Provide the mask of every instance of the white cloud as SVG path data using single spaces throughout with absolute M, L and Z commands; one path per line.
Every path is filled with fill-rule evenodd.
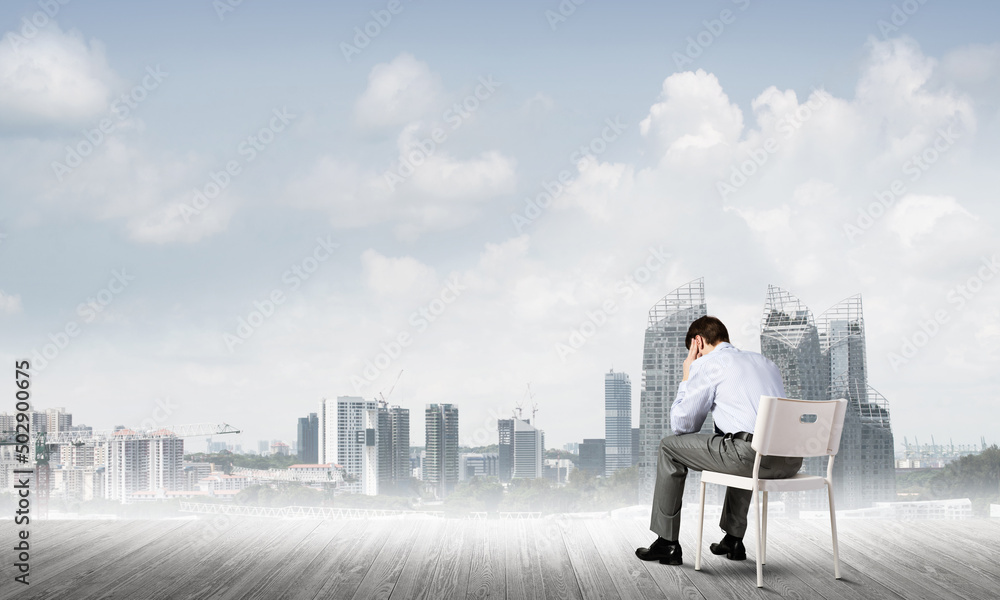
M 936 230 L 940 232 L 939 224 L 950 216 L 964 217 L 969 221 L 974 221 L 974 217 L 958 203 L 954 197 L 921 196 L 912 195 L 902 198 L 887 216 L 887 228 L 899 236 L 901 243 L 909 248 Z M 961 242 L 964 238 L 961 236 L 946 240 L 949 242 Z
M 20 295 L 13 294 L 15 295 L 5 293 L 3 290 L 0 290 L 0 314 L 15 314 L 21 312 L 22 308 L 21 299 Z
M 455 228 L 468 223 L 477 213 L 484 202 L 513 192 L 516 178 L 514 160 L 494 151 L 484 151 L 477 156 L 461 159 L 453 157 L 445 148 L 437 147 L 429 154 L 415 149 L 420 137 L 420 125 L 415 123 L 403 128 L 397 140 L 398 155 L 394 164 L 387 164 L 382 172 L 328 156 L 320 157 L 306 173 L 290 182 L 286 190 L 285 201 L 299 207 L 324 210 L 329 213 L 332 225 L 338 228 L 356 228 L 382 223 L 393 223 L 399 236 L 411 239 L 427 231 Z
M 357 100 L 355 106 L 356 119 L 360 125 L 371 127 L 391 127 L 400 125 L 426 116 L 431 109 L 440 104 L 442 96 L 440 77 L 431 71 L 428 65 L 408 53 L 403 53 L 388 63 L 378 63 L 369 74 L 367 88 Z
M 738 139 L 743 128 L 743 118 L 740 108 L 729 101 L 716 76 L 700 69 L 695 72 L 683 72 L 672 75 L 664 80 L 659 102 L 651 106 L 647 116 L 640 124 L 641 134 L 655 140 L 667 161 L 677 164 L 697 163 L 706 159 L 706 155 L 719 156 L 718 150 L 723 150 L 726 155 Z
M 34 38 L 27 40 L 14 32 L 8 32 L 0 42 L 0 123 L 4 128 L 26 129 L 76 126 L 95 118 L 106 116 L 110 109 L 112 91 L 119 79 L 108 65 L 103 45 L 97 40 L 86 42 L 79 32 L 62 32 L 54 22 L 39 31 Z
M 387 257 L 370 248 L 364 252 L 361 257 L 365 280 L 369 289 L 379 295 L 391 295 L 406 294 L 419 297 L 426 294 L 437 285 L 437 278 L 434 270 L 413 257 Z

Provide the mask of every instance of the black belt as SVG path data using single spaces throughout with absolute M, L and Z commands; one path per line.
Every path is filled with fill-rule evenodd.
M 722 432 L 716 424 L 715 429 L 716 434 L 721 435 L 732 438 L 737 439 L 743 440 L 747 442 L 752 442 L 753 434 L 748 432 L 726 433 Z

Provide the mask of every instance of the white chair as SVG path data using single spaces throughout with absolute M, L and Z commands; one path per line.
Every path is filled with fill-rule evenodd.
M 702 472 L 700 494 L 700 521 L 695 570 L 700 570 L 703 538 L 705 493 L 707 483 L 751 490 L 754 496 L 754 511 L 756 527 L 756 549 L 757 587 L 763 587 L 762 566 L 765 562 L 766 541 L 767 505 L 768 492 L 801 491 L 826 487 L 828 492 L 833 549 L 835 579 L 840 579 L 838 547 L 832 476 L 834 459 L 839 447 L 848 400 L 808 401 L 761 396 L 751 447 L 757 452 L 751 478 L 709 471 Z M 762 479 L 758 477 L 762 456 L 812 457 L 829 455 L 826 477 L 812 476 L 801 473 L 786 479 Z M 760 505 L 760 493 L 763 493 L 763 514 Z

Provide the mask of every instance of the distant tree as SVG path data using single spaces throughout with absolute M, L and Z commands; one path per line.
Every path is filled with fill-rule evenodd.
M 931 497 L 944 498 L 968 497 L 973 499 L 980 498 L 996 498 L 1000 492 L 1000 447 L 993 445 L 977 455 L 968 455 L 950 463 L 931 477 L 929 483 Z

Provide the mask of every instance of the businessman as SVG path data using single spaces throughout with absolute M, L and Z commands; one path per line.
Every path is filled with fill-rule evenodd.
M 683 364 L 683 377 L 670 411 L 670 425 L 675 435 L 662 438 L 658 450 L 657 473 L 649 528 L 659 536 L 649 547 L 636 549 L 636 555 L 643 560 L 659 560 L 662 564 L 682 565 L 682 553 L 678 538 L 683 491 L 688 470 L 706 470 L 751 477 L 756 454 L 751 445 L 760 395 L 784 397 L 784 390 L 780 372 L 775 364 L 760 354 L 739 350 L 730 343 L 727 328 L 718 318 L 705 316 L 693 321 L 684 340 L 689 353 Z M 751 491 L 727 487 L 720 525 L 726 535 L 720 542 L 711 544 L 711 552 L 735 560 L 746 560 L 743 538 L 747 525 L 747 514 L 752 496 Z M 761 457 L 760 478 L 786 478 L 796 474 L 803 463 L 801 458 Z M 715 433 L 699 433 L 709 412 L 714 415 Z

